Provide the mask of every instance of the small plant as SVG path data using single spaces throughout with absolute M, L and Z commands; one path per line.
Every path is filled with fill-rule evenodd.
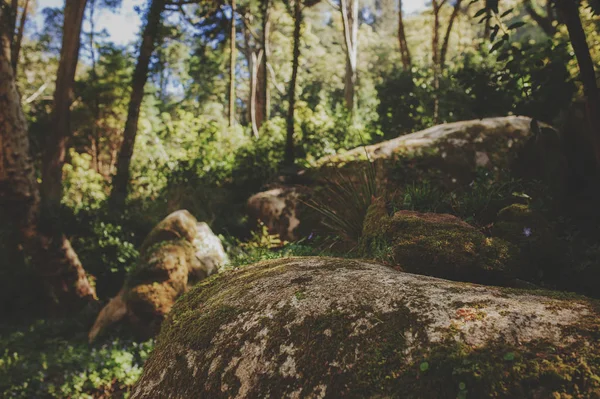
M 404 189 L 402 207 L 404 209 L 425 212 L 437 212 L 447 207 L 447 197 L 441 190 L 426 180 L 418 183 L 417 182 L 407 185 Z
M 258 229 L 252 232 L 250 240 L 244 243 L 241 243 L 240 246 L 244 248 L 262 249 L 266 249 L 268 250 L 284 246 L 288 242 L 281 240 L 279 234 L 271 234 L 268 229 L 268 228 L 262 221 L 258 220 Z
M 359 240 L 362 233 L 363 223 L 368 209 L 374 198 L 381 196 L 376 180 L 376 171 L 373 163 L 369 162 L 366 168 L 362 168 L 355 174 L 343 173 L 335 168 L 335 179 L 326 179 L 326 185 L 318 198 L 305 203 L 311 208 L 321 215 L 323 225 L 334 234 L 345 241 L 356 244 Z

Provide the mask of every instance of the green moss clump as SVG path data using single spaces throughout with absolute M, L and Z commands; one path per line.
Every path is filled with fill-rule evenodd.
M 512 261 L 517 252 L 515 247 L 501 239 L 487 237 L 471 226 L 451 215 L 421 213 L 410 211 L 401 211 L 390 217 L 382 213 L 382 203 L 376 203 L 369 209 L 360 246 L 364 256 L 371 256 L 384 246 L 388 247 L 389 257 L 396 265 L 408 272 L 455 280 L 498 285 L 508 285 L 513 279 Z

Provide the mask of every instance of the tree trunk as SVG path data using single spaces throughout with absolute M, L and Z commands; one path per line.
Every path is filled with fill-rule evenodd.
M 90 285 L 83 268 L 66 237 L 55 229 L 51 231 L 40 227 L 41 206 L 39 189 L 36 179 L 34 167 L 30 153 L 27 126 L 16 85 L 11 63 L 10 38 L 5 17 L 0 14 L 0 212 L 4 213 L 3 220 L 11 220 L 17 228 L 17 235 L 22 243 L 26 254 L 30 257 L 47 287 L 54 303 L 62 307 L 75 307 L 96 298 L 94 287 Z
M 117 161 L 117 170 L 112 182 L 112 189 L 110 201 L 117 209 L 122 209 L 125 203 L 130 176 L 130 166 L 134 148 L 137 133 L 140 110 L 144 95 L 144 87 L 148 77 L 149 65 L 150 59 L 155 48 L 160 26 L 161 15 L 165 7 L 165 0 L 152 0 L 148 14 L 147 21 L 143 31 L 141 44 L 137 62 L 133 75 L 132 82 L 132 88 L 123 138 Z
M 441 5 L 443 5 L 444 0 L 440 3 L 436 0 L 432 0 L 434 22 L 432 36 L 432 55 L 433 75 L 434 97 L 434 101 L 433 120 L 434 124 L 437 124 L 439 119 L 439 105 L 440 71 L 439 41 L 439 31 L 440 23 L 439 21 Z
M 230 72 L 229 103 L 229 107 L 228 111 L 229 117 L 229 127 L 233 126 L 235 122 L 235 102 L 236 98 L 235 89 L 235 77 L 236 55 L 236 31 L 235 22 L 236 4 L 236 0 L 231 0 L 231 13 L 230 38 Z
M 359 21 L 358 16 L 359 7 L 358 0 L 341 0 L 340 7 L 342 17 L 346 51 L 346 69 L 344 85 L 344 96 L 347 109 L 353 114 L 355 106 L 355 91 L 357 68 L 357 62 L 358 28 Z
M 572 0 L 556 0 L 556 5 L 559 13 L 566 24 L 572 46 L 579 66 L 580 76 L 583 86 L 587 109 L 587 119 L 593 133 L 591 138 L 594 148 L 597 168 L 600 168 L 600 93 L 596 82 L 596 78 L 593 61 L 591 57 L 585 33 L 582 26 L 579 13 L 578 3 Z
M 457 0 L 454 6 L 453 11 L 450 17 L 447 28 L 444 38 L 441 50 L 439 65 L 442 71 L 445 66 L 446 58 L 449 44 L 450 36 L 452 31 L 453 25 L 460 11 L 460 7 L 463 0 Z
M 257 87 L 256 110 L 256 123 L 257 129 L 260 129 L 264 121 L 268 120 L 270 104 L 269 97 L 267 64 L 270 54 L 269 44 L 270 28 L 270 1 L 268 0 L 264 2 L 264 3 L 261 40 L 262 57 L 259 56 L 259 61 L 257 73 Z
M 551 8 L 548 9 L 549 14 L 545 17 L 538 13 L 532 4 L 531 0 L 524 0 L 524 6 L 526 11 L 536 23 L 548 36 L 552 37 L 556 32 L 556 28 L 552 25 L 553 20 L 551 12 Z M 551 4 L 549 0 L 547 4 Z
M 21 16 L 18 28 L 16 35 L 12 44 L 12 55 L 11 57 L 15 80 L 17 75 L 18 69 L 18 64 L 24 31 L 24 27 L 27 20 L 29 1 L 30 0 L 26 0 Z
M 293 45 L 292 75 L 290 81 L 288 93 L 289 99 L 289 104 L 287 118 L 287 131 L 284 158 L 284 166 L 287 167 L 293 168 L 295 159 L 294 150 L 294 117 L 296 94 L 296 84 L 299 64 L 300 50 L 300 39 L 302 19 L 302 8 L 300 0 L 294 0 L 294 22 Z
M 258 81 L 258 73 L 260 66 L 262 62 L 263 55 L 264 53 L 262 49 L 258 51 L 258 56 L 253 50 L 251 53 L 251 59 L 250 66 L 251 64 L 250 104 L 250 112 L 253 134 L 257 139 L 259 136 L 259 131 L 260 127 L 258 123 L 259 119 L 259 111 L 258 107 L 257 94 L 259 82 Z M 261 113 L 264 110 L 260 110 Z
M 402 0 L 399 0 L 398 21 L 398 37 L 400 49 L 401 57 L 403 65 L 404 70 L 410 72 L 412 65 L 411 57 L 409 49 L 407 43 L 405 31 L 404 27 L 402 5 Z
M 43 159 L 42 172 L 42 180 L 41 191 L 44 206 L 54 217 L 59 207 L 62 197 L 62 170 L 64 165 L 67 148 L 67 142 L 71 134 L 70 129 L 70 109 L 72 101 L 74 81 L 80 46 L 80 32 L 87 0 L 66 0 L 64 14 L 64 20 L 62 44 L 53 102 L 50 131 L 46 138 L 46 147 Z

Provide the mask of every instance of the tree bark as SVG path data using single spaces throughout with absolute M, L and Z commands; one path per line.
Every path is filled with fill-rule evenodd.
M 236 31 L 235 22 L 236 4 L 236 0 L 231 0 L 231 11 L 230 36 L 230 71 L 229 104 L 228 112 L 229 116 L 229 127 L 233 126 L 235 122 L 235 102 L 236 98 L 235 89 L 235 77 L 236 55 Z
M 264 1 L 261 40 L 262 57 L 258 57 L 260 61 L 258 65 L 257 76 L 257 87 L 256 110 L 256 123 L 257 129 L 260 129 L 262 125 L 269 117 L 270 101 L 269 97 L 268 78 L 267 65 L 270 55 L 269 41 L 271 21 L 270 20 L 270 0 Z
M 161 15 L 165 7 L 165 0 L 152 0 L 148 14 L 147 20 L 142 35 L 142 41 L 139 52 L 136 66 L 133 74 L 132 83 L 132 88 L 128 110 L 128 114 L 123 135 L 123 139 L 117 161 L 117 170 L 112 181 L 112 187 L 110 203 L 118 209 L 123 209 L 126 200 L 128 187 L 130 176 L 130 166 L 134 148 L 137 133 L 140 110 L 144 95 L 144 87 L 147 81 L 149 68 L 150 59 L 155 49 L 158 35 L 160 29 Z
M 358 30 L 359 21 L 358 16 L 359 7 L 358 0 L 341 0 L 340 5 L 340 9 L 342 16 L 344 34 L 346 51 L 346 68 L 344 84 L 344 96 L 347 109 L 353 114 L 355 107 L 355 88 L 357 76 Z
M 253 134 L 257 139 L 259 136 L 259 131 L 260 127 L 258 122 L 259 120 L 259 114 L 257 97 L 258 85 L 259 85 L 258 78 L 258 73 L 261 63 L 262 65 L 263 52 L 262 48 L 258 53 L 258 56 L 253 50 L 251 53 L 251 79 L 250 90 L 251 94 L 250 103 L 250 112 Z
M 26 0 L 23 10 L 21 14 L 19 25 L 17 30 L 16 35 L 12 44 L 12 51 L 11 60 L 15 78 L 16 78 L 18 71 L 18 64 L 24 31 L 24 27 L 27 20 L 29 1 L 30 0 Z
M 404 70 L 410 72 L 412 65 L 411 57 L 407 42 L 406 37 L 404 26 L 402 6 L 402 0 L 399 0 L 398 21 L 398 37 L 401 56 L 402 61 Z
M 453 11 L 450 17 L 447 28 L 444 38 L 441 50 L 439 63 L 440 65 L 440 69 L 443 70 L 445 66 L 446 59 L 449 43 L 450 37 L 454 23 L 460 11 L 462 0 L 457 0 L 454 6 Z
M 57 73 L 56 86 L 53 99 L 53 108 L 51 118 L 52 123 L 49 133 L 46 138 L 46 148 L 43 158 L 41 191 L 44 208 L 54 216 L 59 208 L 62 197 L 62 171 L 65 161 L 68 140 L 71 134 L 70 129 L 70 109 L 72 100 L 75 74 L 79 55 L 81 27 L 87 0 L 66 0 L 64 14 L 64 21 L 61 54 Z
M 440 77 L 441 72 L 440 59 L 439 39 L 440 17 L 440 10 L 446 0 L 438 1 L 440 0 L 432 0 L 434 22 L 432 36 L 432 55 L 433 75 L 434 97 L 434 101 L 433 120 L 434 124 L 437 124 L 439 119 L 439 99 Z
M 96 298 L 95 291 L 88 281 L 84 269 L 66 237 L 56 229 L 41 228 L 41 205 L 39 188 L 36 179 L 33 161 L 30 155 L 29 140 L 26 121 L 17 89 L 11 61 L 10 34 L 7 30 L 8 25 L 4 15 L 0 15 L 0 212 L 4 213 L 3 220 L 12 220 L 25 251 L 32 261 L 47 287 L 50 295 L 56 305 L 66 308 L 73 308 Z
M 592 59 L 584 30 L 582 26 L 579 12 L 578 3 L 573 0 L 555 0 L 557 9 L 565 23 L 569 34 L 571 44 L 573 48 L 579 67 L 581 80 L 583 85 L 587 111 L 588 122 L 593 133 L 591 140 L 593 144 L 597 168 L 600 168 L 600 93 L 596 81 L 596 76 Z
M 285 150 L 284 157 L 284 166 L 287 167 L 293 168 L 295 160 L 294 147 L 294 133 L 296 90 L 296 84 L 299 64 L 300 50 L 300 41 L 302 18 L 302 6 L 299 0 L 294 0 L 294 22 L 293 45 L 292 74 L 288 89 L 289 104 L 287 116 L 287 129 Z

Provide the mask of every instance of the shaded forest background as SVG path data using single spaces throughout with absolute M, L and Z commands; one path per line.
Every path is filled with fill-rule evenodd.
M 423 12 L 402 14 L 402 4 L 392 0 L 282 0 L 213 2 L 152 0 L 139 12 L 144 22 L 138 40 L 125 46 L 114 44 L 107 32 L 95 28 L 99 9 L 120 10 L 116 0 L 67 0 L 65 9 L 38 9 L 34 0 L 15 0 L 2 6 L 2 32 L 24 115 L 32 169 L 28 172 L 41 186 L 35 205 L 21 204 L 34 215 L 24 228 L 20 205 L 5 205 L 0 228 L 0 275 L 1 317 L 23 323 L 36 316 L 63 315 L 88 304 L 89 299 L 114 297 L 138 257 L 139 245 L 153 226 L 172 210 L 186 209 L 213 228 L 231 252 L 240 255 L 239 243 L 252 237 L 253 223 L 243 210 L 249 196 L 281 177 L 285 178 L 323 158 L 366 144 L 375 143 L 442 123 L 495 116 L 525 115 L 591 140 L 578 148 L 579 176 L 595 175 L 599 150 L 597 70 L 600 63 L 600 22 L 595 1 L 567 4 L 566 0 L 506 0 L 500 1 L 432 0 Z M 123 349 L 117 334 L 89 357 L 107 350 L 114 364 L 93 388 L 105 385 L 124 364 L 131 367 L 148 353 L 150 342 Z M 41 335 L 78 327 L 39 320 Z M 66 396 L 79 393 L 75 371 L 64 386 L 52 386 Z M 14 233 L 33 226 L 41 240 L 28 244 L 28 239 Z M 44 15 L 44 27 L 36 30 L 33 17 Z M 596 244 L 588 258 L 600 259 L 600 247 Z M 74 362 L 63 351 L 54 362 Z M 19 337 L 8 334 L 4 344 L 15 345 Z M 574 15 L 581 24 L 580 36 L 574 35 Z M 52 256 L 49 269 L 38 266 Z M 16 361 L 8 351 L 2 362 Z

